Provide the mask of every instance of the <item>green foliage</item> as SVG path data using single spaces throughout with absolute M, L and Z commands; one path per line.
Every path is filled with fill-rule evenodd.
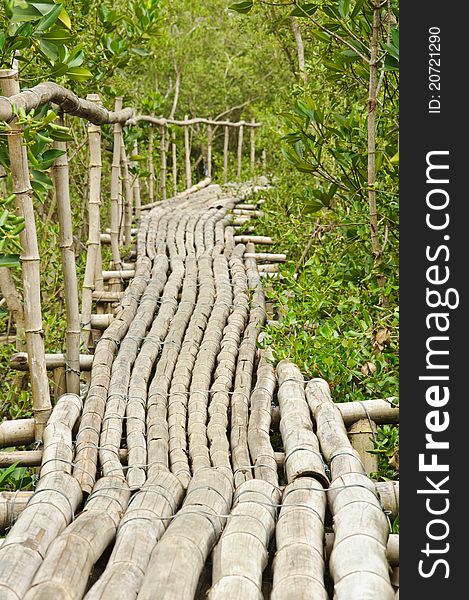
M 29 490 L 33 488 L 37 477 L 24 467 L 17 467 L 17 462 L 9 467 L 0 470 L 0 489 L 3 490 L 10 491 Z
M 399 472 L 390 464 L 390 460 L 399 452 L 399 428 L 391 425 L 381 425 L 378 429 L 374 443 L 374 449 L 369 452 L 378 455 L 379 463 L 379 473 L 374 475 L 383 479 L 393 480 L 398 478 Z

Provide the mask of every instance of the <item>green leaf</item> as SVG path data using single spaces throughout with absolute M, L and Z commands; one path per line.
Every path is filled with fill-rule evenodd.
M 35 21 L 41 18 L 42 14 L 34 5 L 28 4 L 26 7 L 14 6 L 12 12 L 12 22 L 17 23 L 25 21 Z
M 55 5 L 40 21 L 36 29 L 36 34 L 44 32 L 51 28 L 55 23 L 58 19 L 60 14 L 62 11 L 62 5 Z
M 133 161 L 142 161 L 146 159 L 146 157 L 142 155 L 132 155 L 128 158 Z
M 339 0 L 338 6 L 340 15 L 343 19 L 347 19 L 349 15 L 350 10 L 351 0 Z
M 52 30 L 42 36 L 42 38 L 57 43 L 62 43 L 70 41 L 72 37 L 70 33 L 67 29 L 59 27 L 54 27 Z
M 245 1 L 233 4 L 228 7 L 229 9 L 237 12 L 242 14 L 246 14 L 250 12 L 253 7 L 253 0 L 247 0 Z
M 20 259 L 19 255 L 13 254 L 0 254 L 0 267 L 15 268 L 19 266 L 20 266 Z
M 316 11 L 319 5 L 310 3 L 309 4 L 305 4 L 303 5 L 297 6 L 291 11 L 290 16 L 303 17 L 305 17 L 309 15 L 313 15 Z
M 329 35 L 321 30 L 318 30 L 312 29 L 311 32 L 312 35 L 321 41 L 325 42 L 329 42 L 330 40 L 331 39 Z
M 62 6 L 62 10 L 59 16 L 59 20 L 70 30 L 72 26 L 70 18 L 67 12 L 66 11 Z
M 139 47 L 133 47 L 131 50 L 131 52 L 139 56 L 144 57 L 149 56 L 150 54 L 146 49 Z
M 55 63 L 58 59 L 58 54 L 57 47 L 53 43 L 46 40 L 40 39 L 39 42 L 40 49 L 48 59 Z
M 89 70 L 81 67 L 74 67 L 69 69 L 68 69 L 66 73 L 69 79 L 76 81 L 84 81 L 94 76 L 92 74 Z
M 78 67 L 81 66 L 84 61 L 85 57 L 84 53 L 82 49 L 78 48 L 79 49 L 75 49 L 75 50 L 67 64 L 68 64 L 70 68 L 74 67 Z

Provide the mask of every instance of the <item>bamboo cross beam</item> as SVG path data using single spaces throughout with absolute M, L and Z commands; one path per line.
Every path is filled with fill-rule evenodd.
M 8 139 L 8 145 L 13 183 L 13 192 L 16 197 L 17 215 L 24 218 L 25 228 L 20 234 L 22 274 L 24 291 L 24 304 L 25 332 L 29 354 L 29 369 L 31 378 L 33 411 L 35 420 L 35 431 L 36 439 L 40 440 L 52 408 L 50 398 L 50 393 L 45 363 L 40 287 L 40 261 L 32 196 L 33 192 L 30 181 L 28 164 L 27 149 L 22 140 L 22 127 L 18 125 L 7 115 L 1 115 L 6 120 L 12 121 Z M 3 70 L 0 74 L 0 84 L 2 92 L 6 96 L 14 99 L 19 93 L 19 85 L 17 71 Z M 11 107 L 11 100 L 6 100 L 7 105 Z M 0 102 L 0 115 L 1 107 L 5 103 Z
M 66 331 L 67 363 L 66 379 L 67 391 L 76 394 L 80 394 L 80 367 L 79 363 L 80 345 L 80 325 L 78 287 L 76 270 L 69 182 L 69 171 L 67 153 L 67 147 L 65 142 L 55 141 L 54 148 L 64 153 L 56 159 L 52 168 L 52 173 L 57 201 L 57 210 L 60 234 L 60 243 L 62 259 L 62 268 L 64 279 L 64 292 L 67 327 Z
M 57 368 L 68 366 L 67 354 L 61 353 L 52 354 L 48 352 L 45 356 L 45 366 L 47 370 L 53 370 Z M 12 355 L 9 362 L 10 368 L 21 371 L 27 370 L 28 366 L 28 352 L 20 352 Z M 78 354 L 79 367 L 80 369 L 86 371 L 91 369 L 93 359 L 93 355 L 87 354 Z
M 134 125 L 140 122 L 148 122 L 152 124 L 160 126 L 163 125 L 172 125 L 184 127 L 199 124 L 210 125 L 214 127 L 224 127 L 226 126 L 236 128 L 244 127 L 251 128 L 257 128 L 262 126 L 263 124 L 259 122 L 248 122 L 243 120 L 235 122 L 229 121 L 213 120 L 205 118 L 194 118 L 190 119 L 186 116 L 183 121 L 179 120 L 163 118 L 157 118 L 145 115 L 138 115 L 128 120 L 126 124 L 129 125 Z

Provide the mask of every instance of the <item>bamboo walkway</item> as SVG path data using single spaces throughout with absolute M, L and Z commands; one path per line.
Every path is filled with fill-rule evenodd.
M 235 235 L 233 210 L 244 200 L 241 187 L 225 192 L 213 184 L 185 197 L 164 201 L 143 212 L 136 235 L 136 259 L 113 319 L 96 344 L 89 385 L 84 401 L 72 393 L 60 397 L 45 428 L 39 481 L 31 498 L 3 498 L 4 520 L 16 518 L 0 548 L 0 600 L 100 599 L 181 600 L 207 597 L 211 600 L 286 599 L 393 600 L 398 552 L 395 536 L 389 534 L 389 516 L 396 512 L 396 486 L 373 483 L 366 474 L 359 452 L 350 444 L 345 427 L 363 418 L 379 420 L 381 409 L 394 420 L 399 410 L 382 401 L 350 404 L 344 411 L 332 402 L 327 383 L 320 379 L 305 383 L 297 366 L 283 360 L 274 370 L 270 350 L 258 351 L 257 342 L 266 318 L 265 299 L 253 241 L 261 238 Z M 274 402 L 279 406 L 283 454 L 274 451 L 269 433 L 275 425 L 272 410 Z M 326 581 L 324 574 L 327 561 L 333 581 Z

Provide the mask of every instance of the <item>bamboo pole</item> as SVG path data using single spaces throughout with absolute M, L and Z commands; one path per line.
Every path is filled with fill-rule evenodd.
M 47 370 L 53 370 L 57 368 L 63 368 L 68 364 L 67 355 L 62 353 L 56 354 L 45 354 L 45 365 Z M 26 352 L 19 352 L 21 353 L 16 353 L 11 356 L 9 365 L 11 369 L 22 371 L 27 370 L 28 366 L 28 356 Z M 81 370 L 90 370 L 93 360 L 93 355 L 79 354 L 78 358 L 79 362 L 79 366 Z
M 10 492 L 4 491 L 0 493 L 0 533 L 3 533 L 12 526 L 17 519 L 20 513 L 23 512 L 33 493 L 29 491 L 20 491 Z
M 190 149 L 190 134 L 189 125 L 184 125 L 184 133 L 185 155 L 185 164 L 186 184 L 186 188 L 190 188 L 192 185 L 191 162 Z M 188 121 L 188 115 L 185 116 L 185 121 Z
M 165 126 L 160 126 L 160 170 L 161 192 L 161 198 L 164 202 L 167 197 L 167 188 L 166 184 L 167 170 L 166 145 L 166 137 Z
M 34 419 L 16 419 L 14 420 L 6 420 L 0 423 L 0 448 L 21 446 L 31 444 L 35 438 L 35 433 Z
M 334 591 L 336 600 L 351 600 L 357 598 L 364 600 L 372 600 L 379 598 L 385 600 L 392 600 L 394 595 L 389 576 L 389 568 L 386 557 L 386 549 L 389 533 L 389 524 L 379 502 L 374 484 L 366 475 L 363 465 L 357 452 L 351 447 L 341 415 L 331 398 L 328 384 L 323 379 L 314 379 L 307 384 L 306 390 L 307 400 L 317 425 L 317 433 L 323 455 L 330 466 L 332 477 L 332 482 L 328 492 L 328 500 L 333 519 L 335 536 L 334 545 L 329 562 L 330 571 L 334 582 Z
M 212 127 L 211 125 L 207 125 L 207 177 L 211 177 L 212 175 L 212 144 L 213 132 Z
M 243 139 L 243 126 L 242 124 L 239 128 L 238 133 L 238 139 L 237 160 L 237 176 L 238 180 L 241 176 L 242 168 L 242 161 Z
M 263 172 L 265 173 L 267 168 L 267 156 L 265 148 L 264 150 L 263 148 L 261 157 L 262 163 Z
M 26 146 L 22 145 L 22 128 L 13 120 L 11 124 L 11 130 L 8 136 L 8 144 L 13 185 L 13 191 L 16 197 L 17 215 L 24 218 L 25 228 L 20 234 L 20 243 L 23 249 L 21 256 L 24 296 L 24 309 L 26 342 L 28 351 L 30 375 L 31 379 L 33 412 L 35 420 L 35 435 L 37 440 L 41 439 L 45 425 L 52 409 L 50 398 L 50 391 L 45 366 L 40 287 L 40 261 L 32 196 L 33 191 L 30 183 L 28 163 Z M 3 94 L 8 98 L 20 92 L 17 71 L 2 70 L 0 74 L 0 84 Z
M 101 190 L 101 134 L 100 127 L 89 123 L 88 130 L 89 152 L 89 193 L 88 210 L 89 224 L 88 247 L 84 279 L 83 281 L 81 314 L 82 324 L 82 344 L 91 351 L 93 344 L 91 333 L 91 317 L 93 292 L 95 285 L 95 278 L 98 253 L 100 249 L 100 208 L 101 202 L 100 198 Z M 91 94 L 86 98 L 93 102 L 99 103 L 99 95 Z
M 121 269 L 121 260 L 119 246 L 119 227 L 120 223 L 119 206 L 119 179 L 121 155 L 121 145 L 122 127 L 119 123 L 115 123 L 114 127 L 113 154 L 111 177 L 111 189 L 110 193 L 111 211 L 111 232 L 110 236 L 113 265 L 114 269 Z M 119 111 L 122 107 L 122 98 L 118 97 L 115 100 L 115 111 Z
M 126 246 L 130 246 L 131 242 L 132 215 L 133 213 L 133 194 L 130 180 L 129 165 L 126 152 L 123 136 L 121 138 L 121 169 L 123 176 L 123 202 L 122 206 L 124 225 L 123 229 L 124 237 L 124 242 Z
M 273 584 L 271 600 L 290 600 L 294 589 L 294 597 L 304 600 L 327 600 L 329 597 L 325 589 L 324 574 L 323 542 L 324 538 L 324 521 L 327 502 L 325 492 L 320 482 L 311 477 L 298 477 L 285 488 L 276 529 L 276 542 L 277 550 L 273 563 Z
M 55 161 L 52 171 L 57 200 L 57 210 L 60 233 L 60 241 L 62 260 L 62 267 L 64 279 L 64 296 L 65 300 L 67 329 L 66 330 L 66 384 L 68 393 L 80 394 L 80 366 L 79 362 L 80 346 L 80 324 L 78 286 L 76 270 L 69 183 L 69 172 L 66 142 L 54 141 L 54 148 L 64 152 Z
M 172 130 L 171 137 L 172 159 L 172 168 L 173 186 L 173 190 L 175 196 L 178 192 L 177 185 L 177 153 L 176 136 L 176 132 Z
M 149 204 L 154 203 L 154 190 L 155 176 L 153 155 L 154 147 L 154 126 L 150 124 L 149 139 L 149 145 L 148 150 L 149 154 L 148 161 L 149 174 L 148 181 Z M 153 112 L 151 116 L 154 116 Z
M 224 163 L 223 161 L 224 167 L 224 183 L 226 184 L 228 181 L 228 163 L 229 141 L 229 126 L 226 125 L 224 128 L 224 152 L 223 157 Z
M 140 181 L 137 173 L 134 178 L 133 185 L 133 196 L 135 203 L 135 216 L 138 221 L 141 215 L 141 200 L 140 185 Z M 138 142 L 139 141 L 135 140 L 133 148 L 133 155 L 138 157 Z
M 348 431 L 348 436 L 352 446 L 359 454 L 365 469 L 366 474 L 369 476 L 378 471 L 378 454 L 370 453 L 369 451 L 374 449 L 374 442 L 373 442 L 377 429 L 376 425 L 372 420 L 364 419 L 360 419 L 351 426 Z
M 250 131 L 250 165 L 251 175 L 254 182 L 255 170 L 255 160 L 256 156 L 255 139 L 255 128 L 251 126 Z M 254 118 L 251 122 L 251 124 L 254 124 Z

